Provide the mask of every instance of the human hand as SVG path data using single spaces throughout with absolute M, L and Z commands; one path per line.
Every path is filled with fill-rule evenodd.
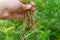
M 35 6 L 35 3 L 34 2 L 30 1 L 30 4 L 27 4 L 27 5 L 24 4 L 23 1 L 19 1 L 20 3 L 16 3 L 16 5 L 12 6 L 11 7 L 9 6 L 8 7 L 6 6 L 6 9 L 5 10 L 2 10 L 4 12 L 2 13 L 2 17 L 0 19 L 24 18 L 24 14 L 26 10 L 31 9 L 33 11 L 36 9 L 34 7 Z M 6 9 L 8 9 L 7 11 Z M 16 6 L 16 7 L 13 7 Z M 11 1 L 10 2 L 11 3 Z M 17 5 L 19 5 L 17 6 Z

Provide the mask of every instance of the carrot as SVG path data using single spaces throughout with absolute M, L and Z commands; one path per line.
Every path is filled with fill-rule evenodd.
M 26 15 L 25 19 L 30 19 L 29 20 L 29 23 L 32 28 L 33 24 L 33 15 L 31 10 L 29 10 L 31 9 L 27 10 L 25 15 Z M 26 4 L 29 4 L 30 2 L 30 0 L 24 0 L 25 5 Z M 27 18 L 27 17 L 28 17 L 29 18 Z

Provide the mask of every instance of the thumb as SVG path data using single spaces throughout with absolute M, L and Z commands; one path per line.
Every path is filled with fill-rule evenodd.
M 28 4 L 24 5 L 26 4 L 21 3 L 20 5 L 22 9 L 26 10 L 31 9 L 32 5 Z
M 26 4 L 26 10 L 31 9 L 32 5 L 28 4 L 27 6 Z

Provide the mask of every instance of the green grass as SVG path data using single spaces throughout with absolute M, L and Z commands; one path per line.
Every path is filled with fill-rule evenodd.
M 24 40 L 22 39 L 27 40 L 60 40 L 60 0 L 33 0 L 36 4 L 35 8 L 36 6 L 36 10 L 34 14 L 35 19 L 36 31 L 34 27 L 34 29 L 30 29 L 28 25 L 24 34 L 23 32 L 23 21 L 25 20 L 21 19 L 17 19 L 5 20 L 0 20 L 0 40 Z

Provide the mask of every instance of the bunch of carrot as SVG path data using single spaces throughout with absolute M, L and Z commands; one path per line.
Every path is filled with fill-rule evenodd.
M 27 9 L 24 15 L 24 17 L 25 21 L 23 25 L 26 26 L 27 18 L 28 20 L 31 28 L 33 26 L 34 22 L 33 18 L 33 14 L 31 10 L 30 8 L 28 11 Z M 26 4 L 29 4 L 31 0 L 24 0 L 25 5 Z

